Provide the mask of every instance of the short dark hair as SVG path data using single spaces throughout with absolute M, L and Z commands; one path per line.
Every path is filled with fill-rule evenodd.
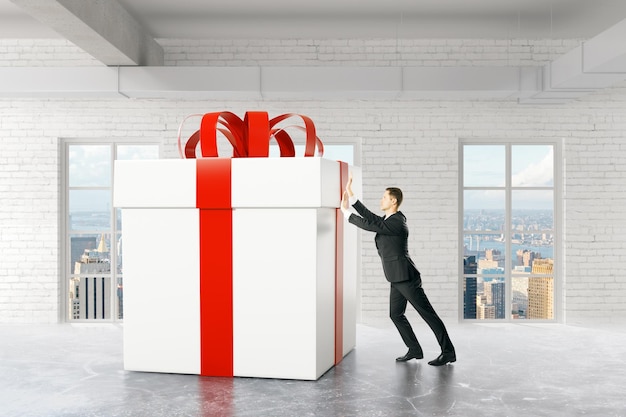
M 397 207 L 399 208 L 403 200 L 403 195 L 401 189 L 396 187 L 387 187 L 386 190 L 392 198 L 395 198 L 397 202 Z

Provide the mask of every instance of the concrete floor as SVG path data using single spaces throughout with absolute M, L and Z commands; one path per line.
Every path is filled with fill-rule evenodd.
M 602 328 L 553 324 L 471 324 L 447 325 L 456 347 L 458 362 L 437 369 L 426 362 L 439 354 L 434 336 L 418 318 L 410 318 L 425 350 L 425 360 L 396 363 L 393 358 L 406 352 L 396 331 L 387 323 L 379 325 L 358 325 L 357 348 L 317 381 L 302 381 L 246 378 L 215 378 L 186 375 L 129 372 L 123 370 L 122 327 L 114 324 L 0 325 L 0 416 L 150 416 L 290 416 L 394 416 L 626 416 L 626 327 L 619 324 Z

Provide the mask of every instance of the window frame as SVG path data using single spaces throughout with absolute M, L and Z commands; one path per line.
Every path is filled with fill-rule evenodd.
M 163 157 L 163 148 L 161 139 L 141 138 L 98 138 L 94 139 L 78 138 L 61 138 L 60 143 L 61 164 L 60 221 L 60 241 L 59 262 L 60 266 L 59 321 L 69 323 L 108 323 L 123 322 L 123 318 L 117 318 L 115 303 L 117 298 L 115 295 L 117 278 L 123 278 L 123 273 L 118 273 L 115 267 L 110 267 L 110 284 L 109 288 L 111 296 L 107 307 L 111 310 L 110 318 L 72 318 L 69 313 L 70 304 L 68 296 L 69 292 L 69 278 L 75 275 L 70 267 L 71 247 L 71 238 L 72 234 L 89 233 L 111 233 L 111 246 L 122 231 L 118 229 L 118 211 L 113 205 L 114 171 L 114 163 L 117 158 L 118 145 L 147 145 L 158 146 L 159 159 Z M 89 230 L 70 230 L 69 220 L 69 201 L 70 191 L 75 189 L 84 190 L 109 190 L 111 203 L 110 212 L 110 228 L 104 232 Z M 70 162 L 69 153 L 70 147 L 75 145 L 98 146 L 109 146 L 110 150 L 110 177 L 109 182 L 110 186 L 70 186 L 69 168 Z M 117 265 L 117 251 L 111 247 L 111 265 Z M 92 277 L 93 273 L 84 275 Z
M 459 175 L 458 200 L 459 204 L 458 229 L 458 258 L 459 284 L 458 289 L 459 311 L 458 316 L 460 322 L 477 323 L 552 323 L 563 322 L 564 317 L 563 310 L 564 285 L 563 244 L 562 232 L 563 228 L 563 172 L 562 139 L 504 139 L 492 138 L 488 139 L 460 138 L 458 145 Z M 512 195 L 514 191 L 521 190 L 530 191 L 552 189 L 553 203 L 553 228 L 552 232 L 554 236 L 553 247 L 553 319 L 514 319 L 511 314 L 513 289 L 512 280 L 515 276 L 512 271 L 511 246 L 511 239 L 506 239 L 505 253 L 506 264 L 504 273 L 505 291 L 505 319 L 472 319 L 464 317 L 464 303 L 465 299 L 464 288 L 465 280 L 464 261 L 464 237 L 468 234 L 485 234 L 485 231 L 471 230 L 464 230 L 464 200 L 465 190 L 483 189 L 503 190 L 505 194 L 505 218 L 504 231 L 510 235 L 512 231 Z M 464 148 L 468 145 L 501 145 L 505 147 L 505 187 L 485 186 L 475 187 L 471 186 L 465 187 L 464 182 Z M 553 147 L 553 187 L 512 186 L 512 146 L 548 145 Z

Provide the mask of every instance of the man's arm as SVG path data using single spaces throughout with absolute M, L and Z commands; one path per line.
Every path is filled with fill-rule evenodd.
M 346 220 L 358 227 L 365 230 L 388 235 L 401 235 L 406 233 L 406 224 L 399 218 L 390 218 L 386 220 L 384 216 L 378 216 L 365 207 L 356 197 L 352 189 L 352 173 L 350 173 L 349 178 L 346 184 L 345 192 L 342 194 L 341 209 Z M 356 210 L 359 215 L 354 214 L 349 211 L 350 206 Z
M 351 215 L 348 220 L 348 221 L 361 229 L 386 235 L 398 235 L 396 236 L 406 235 L 407 231 L 406 225 L 402 217 L 396 216 L 392 216 L 385 220 L 384 217 L 373 215 L 373 217 L 363 217 L 356 215 Z M 358 212 L 360 207 L 367 210 L 358 200 L 354 207 Z
M 376 215 L 364 206 L 357 198 L 352 189 L 352 183 L 353 177 L 351 172 L 346 184 L 344 193 L 342 194 L 341 209 L 345 218 L 349 221 L 352 214 L 349 209 L 351 206 L 361 216 L 366 218 L 369 221 L 383 221 L 385 217 Z M 355 217 L 359 217 L 356 214 Z
M 360 200 L 356 200 L 352 206 L 357 212 L 359 215 L 363 217 L 369 221 L 380 221 L 380 222 L 384 221 L 384 216 L 381 216 L 377 215 L 368 209 Z
M 345 192 L 342 195 L 342 199 L 341 201 L 340 208 L 343 214 L 345 219 L 348 220 L 353 213 L 352 214 L 349 208 L 354 203 L 350 200 L 355 197 L 350 198 L 349 199 L 348 194 L 349 193 Z

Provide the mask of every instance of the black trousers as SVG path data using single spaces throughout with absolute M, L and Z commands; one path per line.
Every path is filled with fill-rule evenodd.
M 452 353 L 456 351 L 450 339 L 444 324 L 435 311 L 429 301 L 421 285 L 421 280 L 418 276 L 406 281 L 391 283 L 390 298 L 390 317 L 398 330 L 405 344 L 411 351 L 418 352 L 422 352 L 422 349 L 410 324 L 405 315 L 407 301 L 412 305 L 432 330 L 441 348 L 442 353 Z

